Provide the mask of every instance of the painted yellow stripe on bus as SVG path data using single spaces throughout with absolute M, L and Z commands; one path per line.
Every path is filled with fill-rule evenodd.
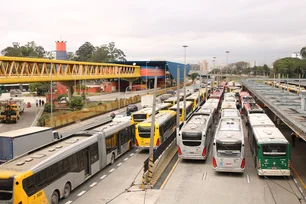
M 297 176 L 299 180 L 302 184 L 305 189 L 306 189 L 306 185 L 305 184 L 295 169 L 291 163 L 291 168 L 294 172 L 296 176 Z
M 178 163 L 180 160 L 180 158 L 178 158 L 178 159 L 172 168 L 165 180 L 162 184 L 160 188 L 160 190 L 163 190 L 164 187 L 168 181 L 173 172 L 178 164 Z

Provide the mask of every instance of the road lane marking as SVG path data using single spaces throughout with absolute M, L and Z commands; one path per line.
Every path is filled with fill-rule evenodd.
M 85 191 L 83 191 L 78 194 L 76 195 L 80 197 L 81 196 L 87 192 Z
M 138 152 L 139 150 L 140 149 L 136 149 L 135 152 Z
M 74 201 L 68 201 L 64 204 L 70 204 Z
M 207 174 L 207 172 L 206 172 L 204 173 L 203 174 L 202 179 L 203 181 L 206 180 Z
M 295 169 L 291 163 L 291 168 L 294 172 L 295 174 L 298 178 L 301 183 L 306 190 L 306 185 L 305 184 Z
M 102 175 L 104 176 L 100 177 L 101 180 L 105 178 L 107 175 Z
M 111 173 L 116 169 L 114 168 L 108 171 L 110 172 Z
M 117 164 L 118 167 L 123 164 L 121 163 Z
M 4 125 L 2 124 L 0 124 L 0 127 Z
M 124 161 L 127 161 L 128 159 L 129 158 L 125 158 Z
M 131 153 L 130 156 L 133 156 L 134 154 L 135 153 Z
M 250 178 L 248 174 L 246 175 L 247 179 L 247 182 L 250 183 Z
M 90 187 L 94 187 L 97 183 L 98 182 L 95 182 L 91 184 Z

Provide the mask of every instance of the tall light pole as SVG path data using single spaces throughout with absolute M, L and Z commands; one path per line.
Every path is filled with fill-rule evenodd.
M 146 62 L 146 89 L 147 91 L 147 86 L 148 78 L 147 73 L 148 75 L 147 70 L 147 64 L 150 62 Z
M 226 75 L 228 74 L 228 55 L 230 52 L 231 51 L 226 51 L 227 57 L 227 62 Z
M 215 75 L 215 61 L 216 57 L 213 57 L 213 61 L 214 65 L 213 64 L 214 73 Z
M 119 77 L 118 84 L 118 88 L 119 96 L 118 94 L 119 100 L 119 108 L 117 109 L 120 109 L 120 71 L 121 71 L 119 66 Z
M 184 125 L 186 122 L 186 79 L 185 81 L 186 75 L 186 49 L 188 46 L 189 45 L 184 45 L 181 47 L 184 47 L 184 74 L 183 78 L 184 86 Z
M 167 90 L 166 79 L 166 68 L 168 64 L 166 62 L 165 67 L 165 94 Z
M 53 96 L 52 91 L 53 93 L 52 87 L 53 89 L 52 84 L 52 71 L 53 73 L 52 65 L 52 61 L 53 55 L 52 57 L 52 52 L 51 50 L 50 56 L 50 60 L 51 64 L 50 69 L 50 82 L 51 80 L 50 85 L 50 94 L 51 110 L 51 115 L 50 120 L 51 118 L 50 123 L 51 121 L 51 126 L 53 129 Z

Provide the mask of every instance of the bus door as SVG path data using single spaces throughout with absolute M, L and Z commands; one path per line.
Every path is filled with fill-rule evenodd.
M 118 155 L 120 155 L 122 151 L 121 148 L 122 139 L 120 133 L 114 133 L 116 134 L 117 142 L 117 149 Z
M 84 158 L 82 158 L 84 161 L 84 165 L 85 177 L 89 176 L 90 174 L 91 176 L 91 169 L 90 158 L 89 149 L 87 148 L 83 150 L 83 154 L 82 157 Z

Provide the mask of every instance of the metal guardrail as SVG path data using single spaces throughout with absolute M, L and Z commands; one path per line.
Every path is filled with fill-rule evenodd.
M 172 135 L 165 140 L 154 152 L 153 155 L 153 163 L 157 160 L 172 142 L 176 137 L 176 130 Z M 144 163 L 144 172 L 146 172 L 148 170 L 149 166 L 149 158 L 147 158 Z

